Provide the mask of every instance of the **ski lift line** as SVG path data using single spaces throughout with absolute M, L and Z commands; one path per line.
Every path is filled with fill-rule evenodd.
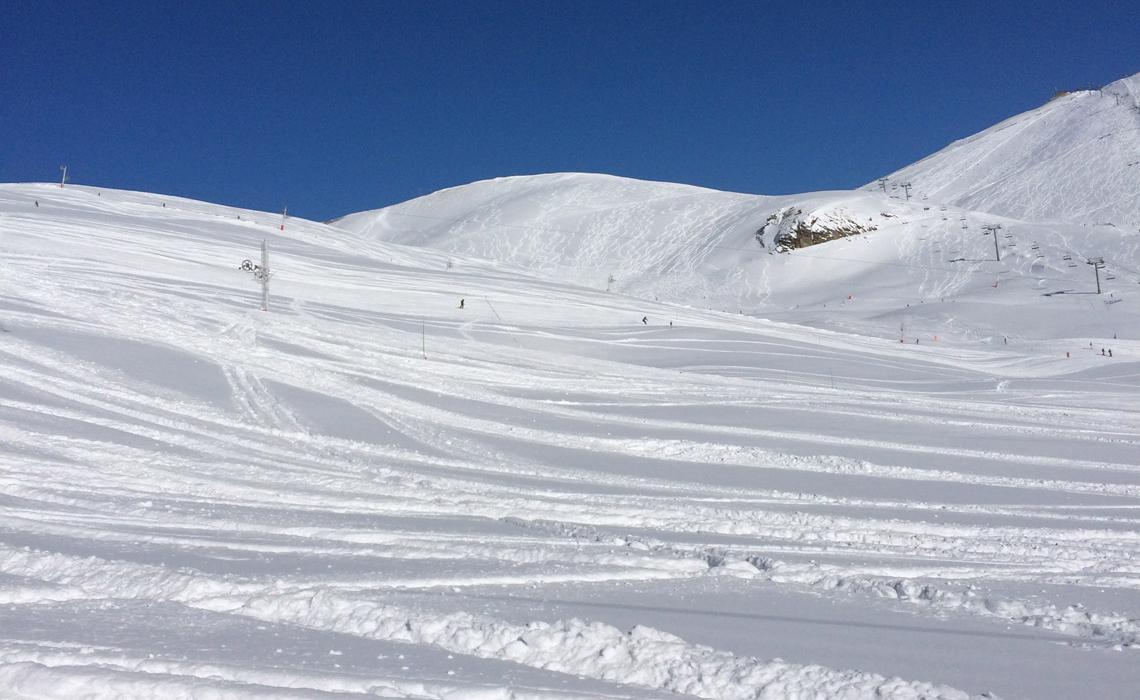
M 1116 267 L 1121 269 L 1128 273 L 1136 275 L 1140 275 L 1140 270 L 1135 269 L 1128 266 L 1114 259 L 1112 264 Z
M 822 256 L 823 255 L 809 255 L 797 254 L 796 257 L 807 258 L 816 258 L 826 260 L 852 262 L 857 262 L 865 264 L 891 266 L 959 274 L 963 274 L 962 271 L 949 268 L 945 268 L 902 263 L 863 260 L 851 258 Z M 1030 274 L 1026 276 L 1038 280 L 1058 282 L 1071 282 L 1066 278 L 1048 277 Z M 994 273 L 977 270 L 967 270 L 964 274 L 975 276 L 992 277 Z M 996 262 L 991 259 L 981 260 L 960 258 L 959 262 L 976 263 Z M 1003 270 L 998 273 L 1006 273 L 1010 270 Z
M 802 249 L 797 249 L 794 257 L 856 263 L 870 265 L 887 266 L 941 272 L 957 275 L 963 274 L 961 270 L 910 263 L 878 261 L 847 257 L 803 254 Z M 582 231 L 517 224 L 496 224 L 497 227 L 579 235 Z M 697 248 L 726 250 L 755 253 L 758 249 L 707 243 L 675 242 L 679 245 Z M 459 223 L 462 219 L 453 219 L 428 215 L 397 212 L 388 212 L 396 215 L 446 222 L 453 224 Z M 646 242 L 647 238 L 626 234 L 612 233 L 611 236 L 642 243 Z M 964 274 L 989 277 L 993 273 L 973 270 L 964 272 Z M 1036 279 L 1059 282 L 1066 282 L 1071 280 L 1061 278 L 1032 276 Z M 964 260 L 964 262 L 996 262 L 992 260 Z

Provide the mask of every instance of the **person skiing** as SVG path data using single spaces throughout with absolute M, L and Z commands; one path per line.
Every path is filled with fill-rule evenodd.
M 642 321 L 643 325 L 647 325 L 647 317 L 643 316 L 643 317 Z
M 459 309 L 464 309 L 465 307 L 465 299 L 461 299 L 459 305 Z

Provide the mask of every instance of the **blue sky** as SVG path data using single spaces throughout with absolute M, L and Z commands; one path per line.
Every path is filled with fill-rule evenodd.
M 766 194 L 858 186 L 1002 119 L 1045 102 L 1055 90 L 1098 86 L 1140 70 L 1140 1 L 1007 3 L 993 2 L 582 2 L 287 2 L 156 3 L 0 0 L 0 182 L 53 180 L 66 162 L 78 183 L 168 193 L 272 211 L 287 203 L 291 212 L 317 220 L 390 204 L 449 186 L 504 175 L 560 171 L 589 171 Z

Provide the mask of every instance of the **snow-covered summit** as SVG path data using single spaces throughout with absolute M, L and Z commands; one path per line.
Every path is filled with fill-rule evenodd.
M 598 174 L 560 173 L 494 179 L 451 188 L 390 207 L 351 215 L 334 222 L 339 227 L 376 240 L 495 260 L 582 285 L 607 288 L 696 305 L 721 302 L 754 306 L 758 297 L 770 294 L 764 279 L 774 253 L 791 246 L 798 233 L 828 231 L 853 234 L 874 228 L 884 212 L 911 208 L 877 193 L 857 192 L 816 193 L 791 197 L 771 197 L 725 192 L 678 184 L 645 181 Z
M 1041 107 L 1010 118 L 975 135 L 956 141 L 938 152 L 888 176 L 888 187 L 911 183 L 913 197 L 1025 220 L 1104 224 L 1109 223 L 1136 232 L 1140 225 L 1140 72 L 1099 89 L 1061 93 Z M 867 184 L 866 189 L 879 189 L 879 182 Z

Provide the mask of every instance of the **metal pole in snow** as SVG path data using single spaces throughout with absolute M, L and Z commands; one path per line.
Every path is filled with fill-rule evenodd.
M 1096 279 L 1097 291 L 1097 295 L 1101 294 L 1101 287 L 1099 281 L 1099 270 L 1103 268 L 1105 264 L 1102 256 L 1097 258 L 1089 259 L 1086 264 L 1093 266 Z
M 993 225 L 985 226 L 984 229 L 993 235 L 995 247 L 995 259 L 1000 262 L 1000 250 L 998 245 L 997 232 L 1003 227 L 999 224 L 997 225 Z
M 261 270 L 260 270 L 262 290 L 262 298 L 261 311 L 268 311 L 269 299 L 269 274 L 268 251 L 267 243 L 264 239 L 261 245 L 262 256 L 261 257 Z
M 68 166 L 62 165 L 60 169 L 62 173 L 60 187 L 64 188 L 66 182 L 67 176 Z
M 285 230 L 285 223 L 287 216 L 287 205 L 283 210 L 282 218 L 280 226 L 280 230 L 283 231 Z

